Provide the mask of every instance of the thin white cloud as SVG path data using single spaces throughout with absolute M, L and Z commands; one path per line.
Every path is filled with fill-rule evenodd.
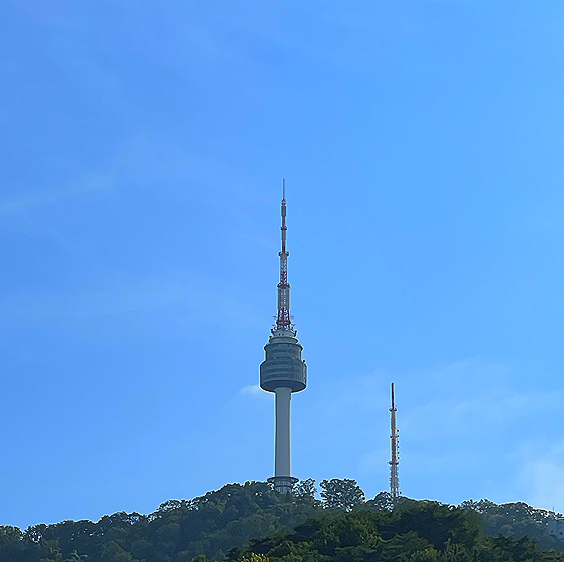
M 369 474 L 381 471 L 382 466 L 386 466 L 389 460 L 389 447 L 383 447 L 378 450 L 363 454 L 360 458 L 358 463 L 360 472 L 364 474 Z
M 256 316 L 252 308 L 228 295 L 209 289 L 200 288 L 199 283 L 184 281 L 174 281 L 158 279 L 148 279 L 121 281 L 113 279 L 102 284 L 112 288 L 105 290 L 63 292 L 39 294 L 35 292 L 31 294 L 23 293 L 4 294 L 0 300 L 0 315 L 5 323 L 22 319 L 29 323 L 44 323 L 60 317 L 91 318 L 157 309 L 175 305 L 186 314 L 186 324 L 220 324 L 252 327 L 261 325 L 260 319 Z
M 556 464 L 542 460 L 538 460 L 529 468 L 532 473 L 532 493 L 529 501 L 536 507 L 551 510 L 558 509 L 558 511 L 564 511 L 564 471 L 562 467 L 562 462 L 558 467 Z
M 240 394 L 253 397 L 270 399 L 270 394 L 262 390 L 259 385 L 248 385 L 239 390 Z
M 538 442 L 528 442 L 524 444 L 516 455 L 516 460 L 521 462 L 521 469 L 516 480 L 516 485 L 523 496 L 523 500 L 538 508 L 550 510 L 554 509 L 558 512 L 564 512 L 564 439 L 550 444 L 545 437 L 540 437 Z
M 530 391 L 526 392 L 518 392 L 510 388 L 485 388 L 481 394 L 476 394 L 466 400 L 459 401 L 456 397 L 442 396 L 405 413 L 403 419 L 403 425 L 412 433 L 424 438 L 435 435 L 446 436 L 455 436 L 471 427 L 477 433 L 488 431 L 499 432 L 500 428 L 506 428 L 517 421 L 542 415 L 541 403 L 545 407 L 561 409 L 562 393 L 557 391 L 549 392 Z
M 55 203 L 65 199 L 81 197 L 97 192 L 128 188 L 134 185 L 135 189 L 162 190 L 163 182 L 167 183 L 167 193 L 176 195 L 183 200 L 187 197 L 215 203 L 218 195 L 228 192 L 237 204 L 246 204 L 248 195 L 245 189 L 239 189 L 243 184 L 243 180 L 228 165 L 213 154 L 201 154 L 187 149 L 177 139 L 144 131 L 133 136 L 117 146 L 105 172 L 88 173 L 78 178 L 72 183 L 56 189 L 37 190 L 25 195 L 15 196 L 0 202 L 0 217 Z
M 40 24 L 55 27 L 61 27 L 67 29 L 80 29 L 82 23 L 76 18 L 76 14 L 72 14 L 67 3 L 53 2 L 47 2 L 40 0 L 28 0 L 24 2 L 16 2 L 16 7 L 24 13 L 26 18 L 34 24 Z
M 209 191 L 210 196 L 215 197 L 217 193 L 230 191 L 231 196 L 240 197 L 237 176 L 228 165 L 214 154 L 202 154 L 187 149 L 178 139 L 165 135 L 144 131 L 134 136 L 117 148 L 113 158 L 114 166 L 121 174 L 133 181 L 137 187 L 162 189 L 163 181 L 167 180 L 168 185 L 167 190 L 182 196 L 193 195 L 197 192 L 198 197 L 206 197 Z M 205 186 L 206 190 L 195 189 L 194 186 Z
M 106 173 L 92 174 L 86 176 L 79 181 L 74 185 L 59 189 L 49 191 L 37 192 L 27 195 L 6 200 L 0 203 L 0 216 L 4 216 L 31 208 L 50 204 L 62 199 L 80 196 L 88 194 L 92 192 L 106 190 L 111 188 L 113 184 L 114 172 L 111 171 Z

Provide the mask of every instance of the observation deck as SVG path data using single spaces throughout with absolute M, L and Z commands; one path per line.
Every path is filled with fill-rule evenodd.
M 307 379 L 307 366 L 301 355 L 303 348 L 296 338 L 296 331 L 289 329 L 280 329 L 274 328 L 265 349 L 265 361 L 260 364 L 260 385 L 263 390 L 270 392 L 274 392 L 276 388 L 285 387 L 290 388 L 292 392 L 298 392 L 306 389 Z

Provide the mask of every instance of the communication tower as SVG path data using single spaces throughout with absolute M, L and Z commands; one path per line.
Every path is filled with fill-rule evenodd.
M 278 305 L 276 321 L 268 341 L 264 348 L 265 352 L 265 359 L 260 366 L 260 385 L 263 390 L 275 393 L 275 475 L 267 480 L 273 484 L 276 491 L 283 493 L 290 491 L 298 479 L 291 476 L 290 417 L 291 393 L 302 391 L 306 388 L 307 366 L 301 357 L 302 345 L 298 342 L 290 314 L 290 289 L 287 272 L 287 259 L 289 254 L 286 249 L 286 213 L 285 182 L 283 179 L 283 196 L 281 204 L 281 249 L 279 253 L 280 261 L 280 281 L 277 286 L 278 290 Z
M 391 461 L 389 462 L 390 466 L 390 492 L 393 505 L 395 506 L 400 495 L 399 490 L 399 476 L 398 472 L 399 462 L 399 432 L 396 426 L 396 416 L 397 408 L 395 404 L 394 383 L 391 383 L 391 392 L 392 404 L 390 409 L 391 415 Z

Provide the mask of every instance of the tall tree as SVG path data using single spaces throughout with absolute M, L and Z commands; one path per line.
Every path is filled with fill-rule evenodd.
M 307 498 L 314 498 L 315 494 L 317 490 L 315 486 L 315 480 L 311 478 L 307 478 L 309 479 L 299 481 L 295 486 L 293 490 L 293 494 L 298 497 Z
M 324 503 L 325 507 L 332 508 L 340 508 L 349 511 L 356 505 L 364 501 L 364 493 L 355 480 L 349 479 L 333 479 L 321 481 L 320 486 L 322 488 L 321 497 Z
M 366 504 L 381 510 L 393 510 L 394 504 L 390 492 L 384 491 L 379 493 L 372 499 L 367 501 Z

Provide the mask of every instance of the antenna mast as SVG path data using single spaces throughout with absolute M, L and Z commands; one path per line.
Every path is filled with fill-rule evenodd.
M 395 404 L 394 383 L 391 383 L 391 391 L 392 405 L 390 409 L 391 415 L 391 461 L 389 462 L 390 466 L 390 489 L 393 506 L 395 506 L 400 495 L 399 490 L 399 477 L 398 472 L 399 460 L 399 433 L 396 426 L 396 416 L 397 408 Z
M 278 285 L 278 308 L 276 324 L 276 329 L 288 330 L 292 329 L 289 307 L 290 291 L 290 286 L 288 282 L 287 269 L 287 259 L 289 254 L 286 250 L 286 210 L 285 187 L 285 181 L 283 178 L 283 198 L 281 204 L 281 216 L 282 220 L 281 229 L 281 251 L 279 252 L 280 260 L 280 281 Z

